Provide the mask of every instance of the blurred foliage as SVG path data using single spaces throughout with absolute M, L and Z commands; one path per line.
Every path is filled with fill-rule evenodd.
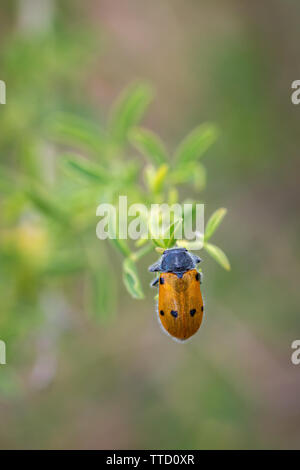
M 206 184 L 205 169 L 199 159 L 216 139 L 217 131 L 214 125 L 208 124 L 197 127 L 179 145 L 172 160 L 159 136 L 139 125 L 154 95 L 152 87 L 141 80 L 130 84 L 113 103 L 106 126 L 100 124 L 89 109 L 77 101 L 78 90 L 84 87 L 84 75 L 74 78 L 72 70 L 89 62 L 92 58 L 86 55 L 87 41 L 92 52 L 92 37 L 85 34 L 81 43 L 76 36 L 76 48 L 73 34 L 58 30 L 40 36 L 16 37 L 4 48 L 0 57 L 1 68 L 9 85 L 9 99 L 0 117 L 1 135 L 0 139 L 1 155 L 0 178 L 1 197 L 0 244 L 0 293 L 2 300 L 0 323 L 1 336 L 10 342 L 10 351 L 34 328 L 45 321 L 44 297 L 53 291 L 63 296 L 74 310 L 79 303 L 94 318 L 105 322 L 116 312 L 118 280 L 107 252 L 107 242 L 100 242 L 96 237 L 96 208 L 101 203 L 117 204 L 120 193 L 127 196 L 129 203 L 177 203 L 179 199 L 179 186 L 186 185 L 197 194 Z M 161 238 L 131 242 L 117 238 L 109 242 L 123 257 L 122 267 L 124 284 L 133 298 L 142 299 L 144 294 L 136 263 L 146 254 L 156 249 L 160 252 L 175 245 L 175 231 L 181 220 L 172 219 L 169 229 L 170 237 L 162 233 Z M 19 389 L 18 378 L 9 372 L 2 377 L 0 390 L 13 396 Z M 229 269 L 228 260 L 219 248 L 207 244 L 205 238 L 204 247 L 225 269 Z M 226 212 L 220 210 L 213 215 L 207 226 L 207 240 L 213 233 Z M 180 240 L 186 247 L 198 248 L 191 242 Z M 81 286 L 80 293 L 76 294 L 78 282 Z M 151 220 L 146 220 L 151 234 Z
M 128 203 L 178 203 L 178 186 L 192 184 L 196 192 L 205 187 L 205 170 L 199 159 L 216 139 L 217 131 L 213 124 L 200 125 L 182 141 L 171 159 L 161 139 L 151 131 L 138 126 L 154 95 L 152 87 L 143 81 L 134 82 L 123 91 L 113 104 L 106 127 L 100 127 L 94 120 L 69 112 L 55 111 L 55 102 L 61 102 L 61 97 L 45 101 L 45 107 L 40 105 L 51 82 L 59 89 L 60 80 L 66 83 L 71 59 L 73 68 L 83 58 L 79 50 L 72 51 L 73 39 L 58 35 L 55 39 L 51 36 L 38 42 L 15 41 L 3 55 L 3 64 L 14 90 L 2 118 L 3 139 L 2 146 L 6 162 L 0 169 L 1 183 L 3 188 L 1 249 L 3 284 L 6 290 L 13 292 L 7 306 L 7 323 L 11 317 L 10 311 L 17 310 L 24 299 L 36 310 L 41 290 L 50 284 L 63 285 L 67 276 L 84 275 L 93 302 L 87 301 L 95 315 L 104 319 L 113 311 L 115 284 L 111 266 L 105 254 L 105 247 L 93 235 L 95 228 L 95 209 L 100 202 L 117 204 L 119 194 L 127 195 Z M 163 235 L 150 241 L 138 240 L 133 247 L 126 240 L 111 240 L 112 245 L 125 257 L 123 264 L 123 280 L 128 291 L 135 298 L 142 299 L 144 295 L 136 264 L 139 259 L 156 247 L 159 251 L 175 245 L 175 226 L 183 221 L 171 220 L 170 236 Z M 206 243 L 226 212 L 214 214 L 208 224 L 208 233 L 204 241 L 204 247 L 224 268 L 229 269 L 229 262 L 220 249 Z M 131 144 L 145 157 L 145 163 L 138 156 L 132 157 Z M 182 240 L 182 244 L 188 248 L 198 248 L 193 243 Z M 43 55 L 45 63 L 40 74 L 40 62 L 35 59 Z M 20 87 L 18 67 L 25 68 Z M 28 80 L 28 94 L 24 93 L 24 79 Z M 144 185 L 140 180 L 140 172 L 144 173 Z M 72 90 L 72 80 L 67 83 Z M 151 220 L 147 220 L 151 232 Z

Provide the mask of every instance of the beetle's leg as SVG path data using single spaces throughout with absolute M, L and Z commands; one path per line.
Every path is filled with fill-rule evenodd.
M 203 277 L 203 273 L 198 271 L 198 273 L 200 277 L 199 282 L 200 280 L 200 284 L 202 284 Z
M 157 286 L 157 285 L 159 281 L 159 277 L 158 277 L 152 281 L 150 285 L 151 285 L 151 287 Z

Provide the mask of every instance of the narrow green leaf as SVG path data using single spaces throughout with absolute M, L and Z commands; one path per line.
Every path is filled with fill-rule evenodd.
M 135 246 L 139 248 L 140 247 L 145 246 L 143 245 L 147 244 L 148 240 L 147 238 L 140 238 L 135 242 Z
M 151 182 L 151 187 L 154 193 L 159 193 L 162 189 L 164 183 L 169 169 L 168 165 L 164 164 L 158 168 L 158 169 L 152 181 Z
M 175 157 L 176 161 L 181 165 L 184 165 L 201 157 L 216 140 L 218 135 L 217 128 L 212 124 L 206 123 L 199 126 L 190 133 L 179 145 L 176 152 Z
M 144 173 L 145 181 L 148 187 L 151 192 L 156 194 L 160 192 L 161 191 L 167 176 L 169 168 L 166 164 L 161 165 L 157 170 L 153 165 L 150 164 L 145 167 Z
M 225 216 L 228 210 L 224 208 L 220 208 L 213 213 L 206 224 L 205 233 L 204 237 L 205 241 L 209 240 L 220 224 Z
M 189 250 L 194 251 L 192 250 L 196 251 L 201 250 L 203 247 L 203 240 L 202 238 L 198 238 L 198 239 L 190 241 L 188 240 L 179 240 L 178 239 L 177 244 L 179 247 L 183 247 Z
M 183 184 L 188 182 L 191 181 L 195 181 L 196 173 L 196 165 L 195 161 L 184 164 L 185 165 L 180 165 L 180 163 L 171 171 L 169 176 L 168 177 L 171 183 L 175 185 Z
M 159 137 L 154 133 L 147 129 L 134 127 L 129 134 L 129 139 L 133 146 L 135 146 L 143 155 L 147 157 L 156 164 L 160 165 L 166 162 L 168 158 L 166 149 L 163 143 Z
M 25 192 L 30 201 L 45 215 L 55 220 L 65 224 L 68 222 L 66 213 L 54 198 L 50 194 L 36 186 L 30 186 Z
M 183 219 L 184 218 L 180 218 L 170 224 L 171 225 L 167 228 L 163 237 L 166 244 L 168 248 L 172 247 L 175 243 L 175 240 L 176 234 L 178 230 L 182 223 Z M 169 238 L 165 238 L 166 233 L 168 236 L 169 234 Z
M 206 185 L 206 170 L 204 166 L 202 164 L 198 163 L 199 164 L 195 165 L 195 168 L 193 172 L 193 179 L 194 185 L 196 190 L 200 191 L 204 189 Z
M 109 240 L 114 247 L 124 256 L 127 257 L 131 255 L 131 253 L 130 249 L 127 244 L 127 243 L 124 239 L 120 239 L 116 238 L 115 239 L 111 238 Z
M 189 182 L 193 182 L 195 189 L 199 191 L 204 189 L 206 185 L 206 170 L 204 166 L 200 163 L 196 161 L 193 161 L 182 165 L 179 162 L 178 166 L 173 169 L 169 175 L 169 179 L 172 183 L 176 185 L 183 184 Z
M 75 146 L 81 149 L 90 151 L 97 154 L 101 153 L 104 151 L 106 144 L 106 137 L 94 123 L 77 116 L 67 113 L 58 113 L 51 118 L 46 127 L 46 131 L 51 137 L 57 141 L 74 147 Z
M 172 187 L 168 192 L 168 204 L 171 205 L 176 204 L 178 202 L 179 196 L 177 189 L 174 187 Z
M 144 179 L 148 189 L 151 191 L 153 191 L 153 183 L 156 173 L 155 167 L 152 165 L 150 164 L 146 166 L 144 170 Z
M 139 163 L 135 161 L 135 162 L 126 161 L 126 162 L 125 166 L 119 165 L 117 175 L 116 173 L 116 177 L 120 180 L 122 180 L 123 184 L 125 184 L 129 186 L 134 185 L 135 181 L 137 181 L 139 177 L 140 167 Z
M 230 263 L 227 257 L 223 251 L 218 247 L 214 245 L 207 243 L 204 244 L 204 249 L 221 265 L 224 269 L 229 271 L 230 269 Z
M 166 249 L 167 247 L 162 239 L 154 239 L 153 237 L 152 241 L 154 245 L 158 248 Z
M 191 227 L 195 227 L 196 222 L 197 210 L 197 203 L 190 199 L 187 199 L 183 201 L 184 207 L 184 211 L 183 213 L 184 223 Z M 200 235 L 198 233 L 194 235 L 196 236 Z M 201 203 L 201 201 L 198 202 Z
M 153 92 L 151 87 L 147 83 L 141 82 L 135 82 L 126 88 L 117 99 L 112 109 L 109 123 L 112 136 L 117 142 L 121 142 L 127 140 L 128 131 L 139 122 L 151 101 L 153 97 Z
M 167 247 L 165 241 L 161 238 L 162 234 L 161 221 L 159 210 L 158 212 L 151 211 L 147 223 L 148 225 L 149 235 L 153 243 L 156 247 L 160 247 L 165 249 Z
M 99 165 L 92 162 L 82 157 L 74 155 L 66 155 L 62 158 L 65 165 L 78 173 L 83 176 L 98 182 L 105 183 L 111 180 L 111 177 L 105 169 Z
M 145 246 L 144 246 L 134 253 L 132 253 L 131 257 L 135 262 L 139 260 L 144 256 L 151 252 L 153 248 L 151 243 L 149 243 Z M 148 242 L 148 240 L 145 241 Z
M 130 258 L 126 258 L 123 263 L 123 280 L 126 287 L 128 291 L 133 298 L 139 299 L 143 299 L 144 295 L 140 281 L 135 263 Z

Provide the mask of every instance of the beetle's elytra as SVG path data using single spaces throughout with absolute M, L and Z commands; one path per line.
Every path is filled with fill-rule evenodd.
M 201 259 L 184 248 L 176 248 L 165 250 L 162 256 L 158 262 L 149 267 L 149 271 L 154 272 L 160 272 L 160 276 L 153 281 L 152 285 L 159 285 L 158 317 L 160 322 L 165 331 L 178 340 L 185 341 L 197 332 L 202 322 L 203 316 L 203 301 L 200 287 L 201 275 L 196 269 L 196 265 L 200 263 Z

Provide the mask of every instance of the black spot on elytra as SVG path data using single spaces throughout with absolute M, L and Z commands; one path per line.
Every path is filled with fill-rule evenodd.
M 163 316 L 164 315 L 164 311 L 162 310 L 160 310 L 160 315 Z
M 196 311 L 196 309 L 191 309 L 190 311 L 190 315 L 193 317 L 195 315 Z
M 164 278 L 162 277 L 160 277 L 160 284 L 164 284 Z
M 176 318 L 177 318 L 178 314 L 178 312 L 173 310 L 170 311 L 172 312 L 170 312 L 173 317 Z
M 201 310 L 203 313 L 203 306 L 201 306 Z
M 200 273 L 197 273 L 195 277 L 197 282 L 198 281 L 200 280 Z

